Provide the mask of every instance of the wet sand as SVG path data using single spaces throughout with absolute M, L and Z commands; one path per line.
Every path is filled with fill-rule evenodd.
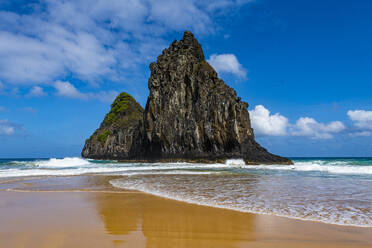
M 108 181 L 113 177 L 99 176 L 81 176 L 77 177 L 65 177 L 30 179 L 0 182 L 0 247 L 160 247 L 214 247 L 336 247 L 372 247 L 372 228 L 349 227 L 263 215 L 258 215 L 189 204 L 181 202 L 157 197 L 139 192 L 121 190 L 111 187 Z

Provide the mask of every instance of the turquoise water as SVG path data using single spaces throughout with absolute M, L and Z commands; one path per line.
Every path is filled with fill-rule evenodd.
M 0 159 L 0 179 L 19 177 L 46 176 L 69 176 L 87 174 L 97 174 L 122 175 L 121 179 L 112 180 L 111 184 L 116 187 L 138 190 L 160 196 L 196 204 L 225 208 L 240 211 L 275 215 L 342 225 L 350 225 L 368 227 L 372 227 L 372 158 L 293 158 L 295 165 L 246 165 L 240 160 L 230 160 L 223 164 L 157 163 L 153 164 L 135 163 L 119 163 L 115 161 L 104 161 L 88 160 L 80 158 L 71 158 L 53 159 Z

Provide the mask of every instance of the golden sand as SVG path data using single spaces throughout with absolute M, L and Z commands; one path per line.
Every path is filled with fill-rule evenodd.
M 34 182 L 28 182 L 17 192 L 0 191 L 0 247 L 111 247 L 183 247 L 187 248 L 198 247 L 297 247 L 372 247 L 372 228 L 363 228 L 332 225 L 308 221 L 303 221 L 271 216 L 250 214 L 227 210 L 189 204 L 181 202 L 157 197 L 139 192 L 113 190 L 107 184 L 107 178 L 102 177 L 98 180 L 87 177 L 83 178 L 105 186 L 96 187 L 92 190 L 86 190 L 87 184 L 81 184 L 82 192 L 75 189 L 58 189 L 58 184 L 52 180 L 41 182 L 37 188 Z M 35 191 L 19 192 L 30 188 Z M 56 192 L 50 192 L 50 188 L 54 188 Z

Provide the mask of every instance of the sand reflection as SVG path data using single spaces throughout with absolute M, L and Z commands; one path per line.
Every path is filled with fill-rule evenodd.
M 142 234 L 146 239 L 146 247 L 227 247 L 239 247 L 239 244 L 255 240 L 254 229 L 255 216 L 232 211 L 187 204 L 177 201 L 169 200 L 143 194 L 129 194 L 124 193 L 122 198 L 119 194 L 98 194 L 94 195 L 98 212 L 104 224 L 107 233 L 118 236 L 137 233 L 137 235 Z

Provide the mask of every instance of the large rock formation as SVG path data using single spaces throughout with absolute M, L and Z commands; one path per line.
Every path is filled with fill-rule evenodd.
M 138 126 L 134 127 L 134 121 L 131 125 L 125 126 L 121 125 L 117 132 L 122 128 L 128 128 L 129 132 L 122 130 L 127 135 L 133 135 L 128 144 L 125 139 L 116 139 L 113 131 L 111 137 L 116 140 L 112 146 L 108 146 L 111 150 L 103 149 L 102 155 L 89 152 L 95 150 L 85 148 L 97 146 L 92 144 L 97 142 L 87 142 L 82 153 L 83 157 L 105 158 L 117 158 L 130 160 L 153 161 L 177 161 L 222 162 L 227 159 L 238 158 L 243 158 L 246 163 L 292 163 L 288 159 L 271 154 L 254 140 L 254 135 L 251 127 L 247 103 L 243 102 L 233 89 L 226 85 L 223 80 L 218 78 L 216 71 L 205 61 L 202 48 L 191 32 L 186 31 L 181 41 L 175 41 L 157 58 L 157 62 L 150 65 L 151 75 L 148 84 L 150 92 L 142 120 L 136 119 Z M 108 139 L 103 145 L 111 144 Z M 120 147 L 123 147 L 123 153 L 120 153 Z M 114 153 L 110 152 L 114 149 Z

